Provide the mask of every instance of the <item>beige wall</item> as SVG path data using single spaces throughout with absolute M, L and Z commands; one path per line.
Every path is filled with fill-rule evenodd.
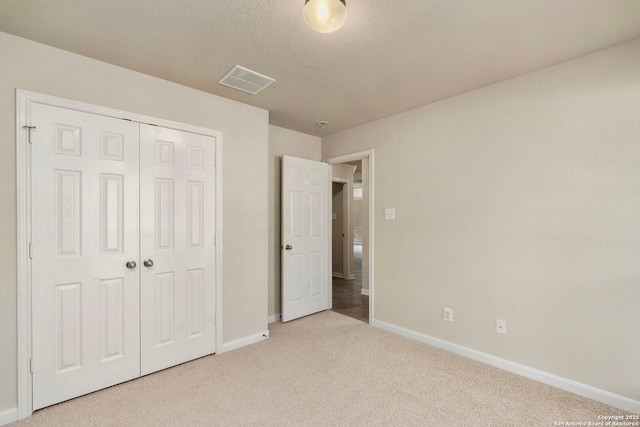
M 280 273 L 281 265 L 281 225 L 280 221 L 281 203 L 281 156 L 286 155 L 317 161 L 321 160 L 321 141 L 318 137 L 270 125 L 269 128 L 268 181 L 269 216 L 268 220 L 269 228 L 269 245 L 268 262 L 269 266 L 268 281 L 268 313 L 271 318 L 281 313 Z
M 640 401 L 640 142 L 640 40 L 364 125 L 323 138 L 323 159 L 375 148 L 375 313 L 376 319 L 477 350 Z M 495 318 L 507 320 L 507 336 L 495 334 Z M 442 321 L 443 305 L 454 308 L 454 324 Z M 396 221 L 382 219 L 386 207 L 396 208 Z
M 263 332 L 267 329 L 268 252 L 268 215 L 267 182 L 269 162 L 268 153 L 269 132 L 267 111 L 232 101 L 22 39 L 0 32 L 0 186 L 3 204 L 0 214 L 0 339 L 0 412 L 16 407 L 16 247 L 15 92 L 18 88 L 214 129 L 223 132 L 223 322 L 225 343 Z

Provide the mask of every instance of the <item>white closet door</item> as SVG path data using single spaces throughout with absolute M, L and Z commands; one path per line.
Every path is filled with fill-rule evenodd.
M 141 210 L 141 260 L 146 262 L 141 267 L 141 369 L 143 375 L 215 352 L 215 138 L 148 125 L 141 124 L 140 172 Z
M 32 125 L 37 127 L 31 132 L 32 178 L 32 256 L 33 406 L 34 410 L 140 376 L 139 309 L 139 268 L 126 268 L 127 261 L 137 262 L 139 252 L 138 205 L 139 124 L 128 121 L 100 116 L 35 103 L 32 108 Z

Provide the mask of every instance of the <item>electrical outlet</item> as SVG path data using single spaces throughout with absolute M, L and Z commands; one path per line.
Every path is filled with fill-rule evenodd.
M 496 331 L 498 334 L 502 334 L 506 335 L 506 321 L 502 320 L 496 319 Z
M 453 309 L 446 307 L 444 307 L 443 316 L 444 321 L 453 322 Z
M 384 212 L 384 216 L 385 220 L 395 220 L 395 208 L 385 208 Z

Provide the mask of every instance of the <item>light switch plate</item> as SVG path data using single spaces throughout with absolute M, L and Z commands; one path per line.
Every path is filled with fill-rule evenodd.
M 395 208 L 386 208 L 385 211 L 384 216 L 385 214 L 385 220 L 394 220 L 395 218 Z
M 332 219 L 335 220 L 337 219 L 337 214 L 335 213 L 332 214 Z

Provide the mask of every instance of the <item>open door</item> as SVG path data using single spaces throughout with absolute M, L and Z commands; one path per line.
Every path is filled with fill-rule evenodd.
M 281 238 L 282 264 L 282 321 L 285 322 L 331 308 L 331 278 L 330 223 L 331 204 L 330 200 L 331 178 L 331 165 L 324 163 L 287 156 L 283 156 L 282 167 L 282 234 Z

